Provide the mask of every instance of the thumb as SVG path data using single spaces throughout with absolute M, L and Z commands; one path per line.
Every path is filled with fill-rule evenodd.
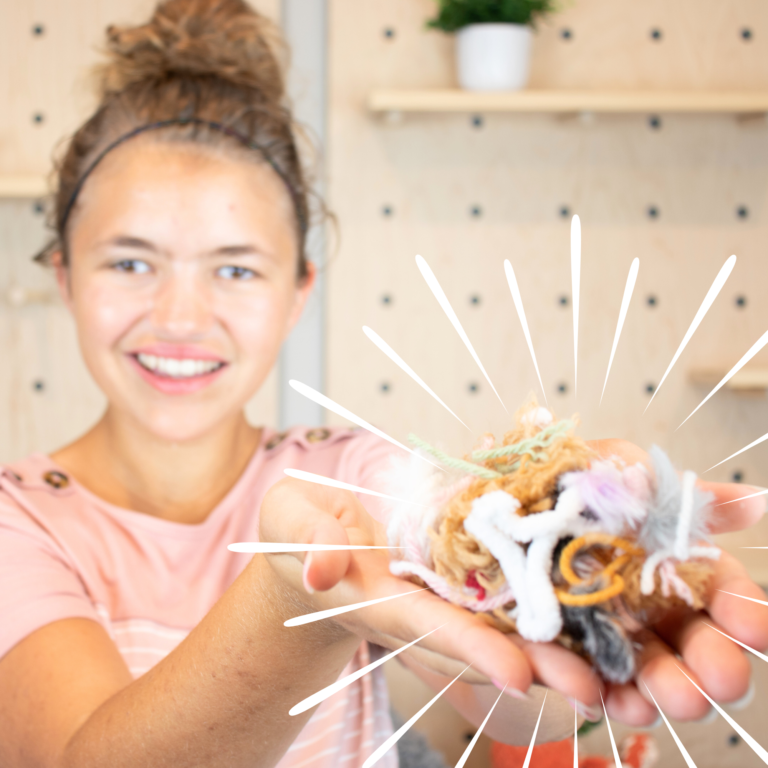
M 349 509 L 350 501 L 344 492 L 311 484 L 301 480 L 286 478 L 273 486 L 265 496 L 261 507 L 259 523 L 259 539 L 265 542 L 303 544 L 350 545 L 346 529 L 339 519 Z M 308 592 L 330 589 L 344 577 L 350 567 L 351 551 L 331 551 L 297 552 L 287 556 L 271 557 L 272 564 L 292 583 L 297 571 L 288 564 L 297 560 L 303 563 L 303 586 Z M 356 503 L 355 497 L 349 494 L 352 502 Z
M 304 553 L 303 582 L 305 589 L 310 593 L 317 590 L 323 591 L 332 588 L 347 574 L 351 561 L 351 551 L 314 551 Z M 349 539 L 346 531 L 336 518 L 331 515 L 325 514 L 314 521 L 314 526 L 309 529 L 308 539 L 306 543 L 319 544 L 350 545 Z

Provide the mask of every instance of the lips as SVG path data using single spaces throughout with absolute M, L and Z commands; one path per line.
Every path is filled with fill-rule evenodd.
M 172 395 L 192 394 L 212 384 L 227 366 L 226 362 L 209 351 L 190 347 L 179 347 L 168 345 L 155 345 L 129 353 L 128 358 L 143 380 L 162 393 Z

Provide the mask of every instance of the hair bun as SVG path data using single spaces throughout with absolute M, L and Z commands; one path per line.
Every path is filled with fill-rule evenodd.
M 284 94 L 284 81 L 281 63 L 285 56 L 285 49 L 279 31 L 271 21 L 254 10 L 242 0 L 165 0 L 158 5 L 148 24 L 132 27 L 109 27 L 107 32 L 110 61 L 102 70 L 102 89 L 105 94 L 122 91 L 135 83 L 168 80 L 173 78 L 216 77 L 238 86 L 254 89 L 262 99 L 271 102 L 280 102 Z

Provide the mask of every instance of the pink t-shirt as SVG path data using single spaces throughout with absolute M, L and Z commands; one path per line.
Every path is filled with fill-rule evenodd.
M 367 433 L 348 430 L 299 427 L 281 435 L 265 429 L 260 446 L 236 484 L 202 524 L 190 525 L 168 521 L 107 504 L 61 472 L 47 456 L 36 455 L 0 470 L 0 657 L 37 628 L 63 618 L 86 617 L 101 623 L 115 643 L 134 677 L 139 677 L 174 649 L 204 617 L 253 557 L 228 551 L 228 543 L 258 540 L 259 509 L 266 491 L 284 476 L 284 468 L 302 469 L 376 490 L 376 474 L 387 464 L 392 446 Z M 385 683 L 381 667 L 321 703 L 278 765 L 282 768 L 341 766 L 356 768 L 393 732 Z M 364 641 L 341 676 L 349 674 L 371 662 L 371 648 Z M 393 748 L 378 764 L 384 768 L 397 768 L 397 752 Z M 381 509 L 369 495 L 362 499 L 373 516 L 381 517 Z

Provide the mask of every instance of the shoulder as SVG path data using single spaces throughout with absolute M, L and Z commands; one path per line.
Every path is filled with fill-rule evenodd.
M 371 471 L 379 471 L 388 464 L 393 453 L 402 453 L 402 449 L 365 430 L 342 427 L 317 427 L 297 426 L 285 432 L 266 435 L 265 449 L 267 461 L 273 460 L 281 464 L 291 460 L 298 468 L 352 482 Z
M 74 501 L 76 497 L 75 487 L 69 477 L 57 467 L 48 457 L 41 454 L 35 454 L 23 460 L 4 465 L 0 464 L 0 519 L 6 521 L 10 518 L 36 519 L 38 512 L 56 509 L 62 500 Z

